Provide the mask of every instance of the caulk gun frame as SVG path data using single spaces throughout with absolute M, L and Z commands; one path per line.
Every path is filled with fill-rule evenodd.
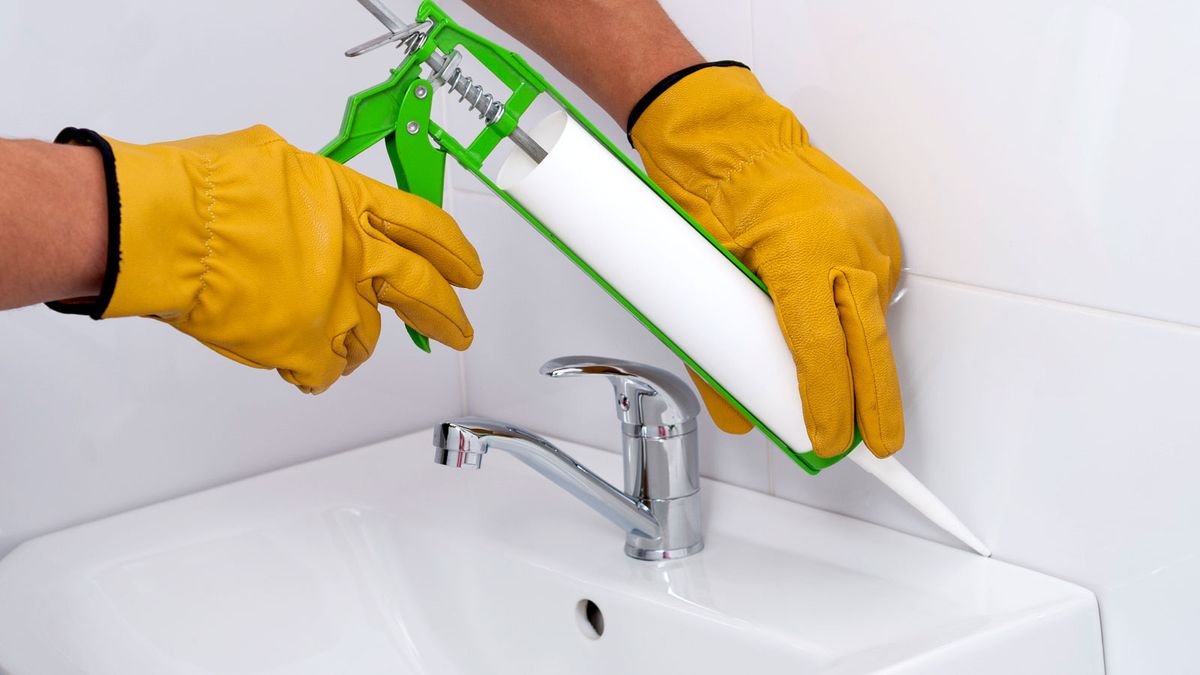
M 520 55 L 461 27 L 431 0 L 423 0 L 416 14 L 416 22 L 432 21 L 429 33 L 413 32 L 401 46 L 417 45 L 385 81 L 351 96 L 339 135 L 320 151 L 322 155 L 343 163 L 380 141 L 386 143 L 399 186 L 440 205 L 443 193 L 445 157 L 450 156 L 500 198 L 583 271 L 805 471 L 813 475 L 841 460 L 861 441 L 858 432 L 846 453 L 828 459 L 802 447 L 794 450 L 642 312 L 547 227 L 483 172 L 483 164 L 506 137 L 536 161 L 545 151 L 517 126 L 537 96 L 547 95 L 736 268 L 767 294 L 766 285 L 658 186 Z M 426 65 L 449 83 L 456 67 L 447 68 L 447 60 L 459 49 L 470 53 L 510 91 L 501 113 L 467 144 L 458 140 L 429 117 L 431 95 L 421 99 L 414 94 L 417 86 L 435 86 L 430 76 L 422 77 L 420 69 Z M 481 92 L 464 95 L 465 81 L 460 75 L 454 88 L 474 110 L 486 113 L 498 101 L 486 99 Z M 389 13 L 372 11 L 391 32 L 404 32 L 403 25 Z M 415 119 L 426 133 L 407 134 L 406 123 Z M 359 0 L 369 9 L 378 6 L 378 0 Z M 485 111 L 479 111 L 480 103 L 486 103 Z

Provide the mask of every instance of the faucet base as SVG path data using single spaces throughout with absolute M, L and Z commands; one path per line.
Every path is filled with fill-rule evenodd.
M 690 556 L 703 550 L 705 541 L 701 540 L 689 547 L 666 550 L 656 548 L 652 549 L 643 548 L 629 543 L 625 544 L 625 554 L 632 558 L 644 561 L 662 561 L 679 559 Z
M 701 504 L 698 486 L 693 493 L 686 496 L 670 499 L 644 499 L 641 503 L 660 526 L 660 535 L 652 538 L 629 532 L 626 537 L 625 551 L 627 555 L 638 560 L 653 561 L 679 559 L 702 551 L 704 542 L 701 524 Z

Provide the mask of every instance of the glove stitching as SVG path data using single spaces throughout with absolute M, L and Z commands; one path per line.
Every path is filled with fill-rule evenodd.
M 215 208 L 215 184 L 212 178 L 212 158 L 206 154 L 201 156 L 202 163 L 204 167 L 205 195 L 207 206 L 208 217 L 203 224 L 206 234 L 204 245 L 207 253 L 199 260 L 203 268 L 199 280 L 199 286 L 181 323 L 186 324 L 190 323 L 193 314 L 199 303 L 201 294 L 207 287 L 207 275 L 210 270 L 209 259 L 213 256 L 214 251 L 211 245 L 216 233 L 212 226 L 216 221 Z
M 642 154 L 644 162 L 655 169 L 656 173 L 670 180 L 679 191 L 687 194 L 702 202 L 708 210 L 708 214 L 725 232 L 729 237 L 731 242 L 742 249 L 746 248 L 738 243 L 736 238 L 720 217 L 717 216 L 710 203 L 705 197 L 689 189 L 672 177 L 655 161 L 652 152 L 647 151 Z M 695 214 L 689 213 L 698 222 L 702 219 Z M 736 251 L 730 251 L 741 258 Z M 716 238 L 715 234 L 710 231 L 708 232 Z
M 770 152 L 769 150 L 761 150 L 750 155 L 736 164 L 722 176 L 706 187 L 704 193 L 703 198 L 708 202 L 711 198 L 713 193 L 731 181 L 734 176 L 753 164 Z
M 726 189 L 738 175 L 768 156 L 777 153 L 787 153 L 792 151 L 791 147 L 780 146 L 780 147 L 764 149 L 750 155 L 738 163 L 723 176 L 707 186 L 702 197 L 703 201 L 711 206 L 711 201 L 716 191 Z M 718 218 L 717 219 L 730 234 L 732 242 L 742 249 L 748 251 L 754 247 L 743 243 L 740 238 L 747 232 L 735 233 Z
M 453 319 L 439 308 L 429 304 L 407 293 L 388 283 L 386 280 L 380 279 L 381 285 L 379 295 L 381 303 L 383 297 L 389 290 L 405 299 L 419 304 L 427 308 L 432 310 L 456 328 L 460 334 L 465 339 L 469 339 L 473 337 L 473 331 L 468 332 Z M 404 318 L 400 310 L 394 307 L 391 308 Z M 411 326 L 416 327 L 413 323 L 406 321 Z M 391 303 L 384 303 L 391 307 Z
M 789 153 L 793 154 L 811 168 L 816 169 L 801 153 L 795 152 L 795 148 L 790 145 L 781 145 L 773 147 L 768 147 L 753 153 L 740 161 L 723 176 L 715 181 L 706 189 L 704 197 L 707 201 L 713 192 L 724 187 L 728 183 L 732 181 L 735 176 L 767 156 L 779 153 Z

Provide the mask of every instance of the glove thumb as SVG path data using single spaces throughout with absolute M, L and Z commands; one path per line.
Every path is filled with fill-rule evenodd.
M 750 431 L 754 426 L 738 410 L 688 367 L 687 373 L 698 390 L 710 415 L 718 428 L 727 433 L 734 434 L 744 434 Z

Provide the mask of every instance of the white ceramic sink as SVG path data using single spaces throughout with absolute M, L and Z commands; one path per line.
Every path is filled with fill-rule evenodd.
M 662 563 L 637 562 L 623 555 L 624 533 L 504 453 L 489 453 L 482 471 L 463 472 L 434 465 L 429 433 L 421 432 L 28 541 L 0 563 L 0 671 L 15 675 L 200 675 L 432 673 L 443 674 L 669 672 L 674 673 L 834 674 L 889 673 L 1102 674 L 1098 608 L 1091 592 L 1060 580 L 837 515 L 717 483 L 704 483 L 707 549 L 693 558 Z M 619 456 L 564 442 L 560 447 L 610 481 L 620 476 Z M 580 604 L 592 600 L 604 620 L 598 639 Z

